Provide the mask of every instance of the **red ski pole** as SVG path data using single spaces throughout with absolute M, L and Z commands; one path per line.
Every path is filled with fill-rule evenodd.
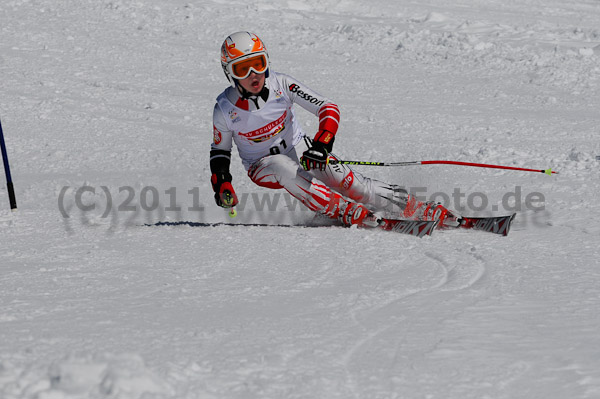
M 487 168 L 491 168 L 511 170 L 535 172 L 544 173 L 550 175 L 559 173 L 550 168 L 546 169 L 536 169 L 515 167 L 499 165 L 475 163 L 468 162 L 439 160 L 421 161 L 397 162 L 382 162 L 360 161 L 339 160 L 332 159 L 328 160 L 330 164 L 341 164 L 363 166 L 402 166 L 421 165 L 444 164 L 476 167 Z

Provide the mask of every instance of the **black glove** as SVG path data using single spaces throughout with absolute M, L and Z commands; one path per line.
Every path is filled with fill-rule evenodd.
M 328 161 L 328 156 L 332 149 L 335 138 L 334 134 L 326 130 L 320 130 L 315 136 L 311 146 L 307 151 L 305 151 L 300 159 L 301 164 L 305 170 L 317 169 L 323 171 L 327 167 Z
M 310 148 L 304 152 L 300 160 L 303 168 L 308 171 L 312 169 L 315 169 L 323 171 L 326 167 L 328 162 L 328 155 L 329 153 L 325 145 L 319 142 L 314 142 L 311 148 Z
M 220 172 L 218 173 L 213 173 L 211 177 L 211 181 L 213 189 L 215 192 L 214 198 L 217 205 L 224 208 L 231 208 L 238 204 L 238 199 L 231 183 L 232 177 L 229 172 Z

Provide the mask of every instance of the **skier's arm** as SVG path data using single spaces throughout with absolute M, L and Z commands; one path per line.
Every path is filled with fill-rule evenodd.
M 217 205 L 226 208 L 234 206 L 239 202 L 231 183 L 232 179 L 230 172 L 230 164 L 233 134 L 226 125 L 223 114 L 218 106 L 219 105 L 215 105 L 213 116 L 213 143 L 211 144 L 210 157 L 211 182 L 215 195 L 215 201 Z
M 333 145 L 338 128 L 340 119 L 340 114 L 338 106 L 330 100 L 321 95 L 289 76 L 285 75 L 278 75 L 286 93 L 291 99 L 295 103 L 315 115 L 319 118 L 319 127 L 317 132 L 314 137 L 312 147 L 304 153 L 300 160 L 305 170 L 316 169 L 324 170 L 327 164 L 328 155 L 332 150 Z

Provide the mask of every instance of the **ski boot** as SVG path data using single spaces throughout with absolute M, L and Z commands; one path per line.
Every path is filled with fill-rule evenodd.
M 460 226 L 461 222 L 461 216 L 446 208 L 440 202 L 429 201 L 425 202 L 419 201 L 411 197 L 408 202 L 406 207 L 403 212 L 403 217 L 419 220 L 430 221 L 439 220 L 437 227 L 438 229 L 451 228 L 456 228 Z
M 382 219 L 363 205 L 358 203 L 350 202 L 343 204 L 338 217 L 345 226 L 357 225 L 360 227 L 373 228 L 378 227 L 381 223 Z
M 343 225 L 348 227 L 354 225 L 361 227 L 371 228 L 378 227 L 382 221 L 381 217 L 371 211 L 362 204 L 346 200 L 346 199 L 335 193 L 335 196 L 329 204 L 327 210 L 323 213 L 328 217 L 339 220 Z

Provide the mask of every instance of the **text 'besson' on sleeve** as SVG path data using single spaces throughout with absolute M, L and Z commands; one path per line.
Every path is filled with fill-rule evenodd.
M 326 131 L 333 135 L 337 133 L 340 120 L 340 112 L 338 107 L 335 103 L 293 78 L 287 75 L 279 74 L 278 77 L 287 94 L 293 102 L 315 115 L 319 118 L 319 131 Z

